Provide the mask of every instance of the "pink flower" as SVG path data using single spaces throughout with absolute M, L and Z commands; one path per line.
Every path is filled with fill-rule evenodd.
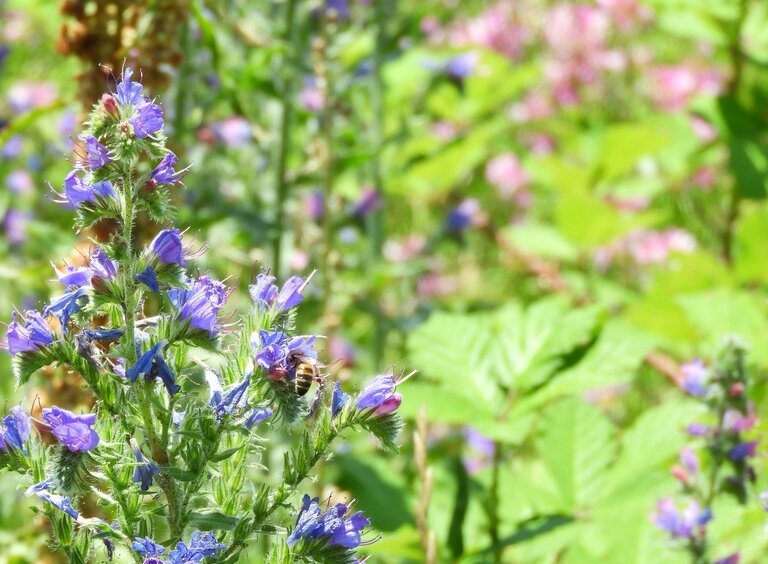
M 698 139 L 706 143 L 715 140 L 718 135 L 717 129 L 711 124 L 700 116 L 694 115 L 691 118 L 691 127 Z
M 638 24 L 644 23 L 651 20 L 653 15 L 649 8 L 640 4 L 639 0 L 597 0 L 598 5 L 608 13 L 619 28 L 626 31 Z
M 482 13 L 477 17 L 468 21 L 453 32 L 449 37 L 449 42 L 455 45 L 477 45 L 500 53 L 516 61 L 522 54 L 525 46 L 531 38 L 527 29 L 517 23 L 509 12 L 500 6 L 495 6 Z
M 502 198 L 509 198 L 529 184 L 530 180 L 528 175 L 522 166 L 515 154 L 511 153 L 500 154 L 487 163 L 485 171 L 485 178 L 488 183 L 495 187 Z
M 410 261 L 418 255 L 426 246 L 426 239 L 423 235 L 414 233 L 407 236 L 401 240 L 391 240 L 386 241 L 383 247 L 383 254 L 386 259 L 394 263 L 402 263 Z
M 249 122 L 244 118 L 237 116 L 231 116 L 213 125 L 213 130 L 217 138 L 229 147 L 239 147 L 244 145 L 250 141 L 252 134 Z
M 20 81 L 12 86 L 7 93 L 7 98 L 12 108 L 16 112 L 25 112 L 35 108 L 52 105 L 56 100 L 57 96 L 57 90 L 52 84 L 43 82 Z
M 628 252 L 637 263 L 643 264 L 664 263 L 672 252 L 689 253 L 696 249 L 697 245 L 692 235 L 683 230 L 674 228 L 664 231 L 635 231 L 627 237 L 626 244 Z
M 651 70 L 653 94 L 656 103 L 662 108 L 669 111 L 677 111 L 685 108 L 694 96 L 700 94 L 715 96 L 721 92 L 724 84 L 724 75 L 716 69 L 696 69 L 692 67 L 680 65 L 681 66 L 661 66 Z

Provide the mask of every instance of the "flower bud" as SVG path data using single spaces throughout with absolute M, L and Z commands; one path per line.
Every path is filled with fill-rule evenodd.
M 114 115 L 118 115 L 118 109 L 117 102 L 113 96 L 106 93 L 102 95 L 101 100 L 105 110 L 109 113 Z
M 391 397 L 386 400 L 376 409 L 375 414 L 378 416 L 382 416 L 387 414 L 392 413 L 398 409 L 401 404 L 403 399 L 402 395 L 398 393 L 394 393 Z
M 729 389 L 729 395 L 732 397 L 738 397 L 742 395 L 744 391 L 744 383 L 738 382 L 731 385 Z

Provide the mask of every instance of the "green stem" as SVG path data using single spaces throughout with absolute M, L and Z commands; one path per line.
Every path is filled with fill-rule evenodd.
M 283 275 L 282 268 L 283 224 L 285 220 L 285 207 L 289 192 L 289 185 L 286 177 L 287 171 L 287 162 L 291 144 L 291 128 L 294 109 L 295 65 L 291 64 L 288 70 L 282 94 L 282 110 L 280 122 L 280 137 L 277 152 L 277 165 L 275 169 L 276 176 L 275 181 L 276 193 L 272 259 L 272 267 L 275 274 L 279 277 Z M 296 38 L 296 10 L 297 0 L 287 0 L 284 40 L 287 48 L 294 46 L 298 49 Z
M 323 239 L 321 261 L 322 286 L 323 290 L 323 312 L 328 315 L 332 288 L 332 279 L 333 269 L 331 265 L 331 256 L 333 244 L 333 219 L 330 206 L 333 189 L 334 176 L 333 139 L 333 116 L 334 96 L 328 62 L 328 52 L 331 35 L 328 30 L 330 23 L 327 17 L 323 19 L 321 38 L 325 48 L 317 56 L 324 58 L 324 61 L 318 61 L 318 64 L 325 68 L 325 76 L 321 77 L 325 102 L 321 116 L 322 127 L 321 134 L 325 151 L 325 159 L 322 186 L 323 194 L 323 202 L 322 225 Z
M 500 530 L 499 507 L 499 479 L 502 460 L 501 443 L 494 441 L 494 452 L 492 466 L 491 485 L 490 485 L 488 505 L 489 531 L 491 539 L 491 545 L 497 548 L 494 553 L 494 562 L 498 563 L 502 563 L 502 548 L 499 543 L 500 539 L 499 528 Z
M 371 162 L 373 183 L 383 201 L 385 194 L 384 180 L 382 172 L 381 157 L 384 144 L 384 102 L 383 98 L 384 88 L 382 72 L 386 39 L 387 5 L 388 0 L 374 0 L 374 13 L 376 33 L 376 42 L 373 61 L 372 101 L 374 114 L 371 130 L 373 149 L 373 157 Z M 368 227 L 370 242 L 370 250 L 368 274 L 370 280 L 375 274 L 376 267 L 381 257 L 381 253 L 384 237 L 384 205 L 374 211 L 368 221 Z M 374 306 L 376 320 L 373 344 L 373 362 L 374 366 L 382 365 L 387 336 L 387 321 L 377 302 Z

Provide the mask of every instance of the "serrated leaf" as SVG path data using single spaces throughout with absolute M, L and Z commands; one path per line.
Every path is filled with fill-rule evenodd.
M 685 426 L 695 420 L 696 414 L 702 411 L 702 405 L 692 400 L 679 400 L 660 405 L 643 413 L 623 435 L 618 459 L 612 469 L 608 484 L 609 490 L 619 490 L 625 483 L 636 481 L 637 477 L 652 470 L 667 470 L 665 465 L 684 445 L 687 438 L 684 432 Z
M 537 450 L 556 482 L 562 495 L 563 507 L 572 511 L 594 505 L 600 499 L 610 463 L 613 459 L 615 448 L 614 430 L 612 425 L 598 409 L 579 399 L 574 398 L 553 405 L 545 412 L 540 437 L 537 443 Z
M 656 339 L 642 332 L 618 322 L 611 322 L 603 329 L 597 342 L 577 364 L 557 375 L 552 381 L 535 393 L 519 401 L 512 409 L 512 416 L 521 416 L 557 398 L 603 387 L 618 385 L 630 381 L 645 357 L 655 347 Z

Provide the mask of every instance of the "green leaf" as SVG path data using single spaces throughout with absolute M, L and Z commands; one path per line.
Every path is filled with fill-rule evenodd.
M 579 399 L 574 398 L 551 406 L 544 414 L 540 436 L 537 442 L 537 450 L 559 487 L 565 509 L 575 510 L 595 505 L 602 493 L 609 466 L 614 456 L 615 444 L 612 425 L 598 409 Z
M 174 479 L 179 481 L 186 482 L 191 482 L 197 478 L 197 473 L 189 470 L 184 470 L 179 468 L 173 467 L 159 467 L 159 471 L 168 475 Z
M 715 290 L 680 296 L 677 300 L 692 323 L 706 340 L 705 346 L 714 346 L 725 335 L 736 335 L 747 341 L 755 358 L 764 363 L 768 362 L 768 321 L 763 300 L 747 292 L 720 288 Z
M 575 261 L 578 256 L 578 250 L 571 242 L 553 227 L 542 223 L 532 222 L 526 222 L 518 225 L 512 225 L 502 230 L 502 236 L 512 245 L 524 253 L 546 259 L 569 262 Z
M 560 373 L 539 391 L 520 400 L 512 409 L 512 417 L 518 417 L 526 414 L 557 398 L 586 391 L 592 389 L 625 383 L 631 380 L 644 358 L 656 345 L 657 339 L 617 321 L 610 323 L 603 329 L 597 342 L 577 364 Z
M 240 519 L 217 512 L 204 513 L 192 512 L 190 515 L 190 522 L 197 528 L 204 531 L 219 530 L 234 530 Z
M 694 400 L 685 399 L 666 403 L 644 412 L 622 436 L 620 455 L 612 468 L 608 486 L 609 490 L 616 490 L 636 482 L 639 476 L 653 470 L 662 470 L 665 474 L 670 459 L 674 458 L 687 440 L 685 426 L 696 419 L 696 414 L 702 412 L 702 406 Z
M 242 445 L 235 448 L 228 449 L 211 456 L 209 460 L 212 462 L 219 462 L 227 459 L 242 449 L 246 445 Z
M 607 128 L 602 137 L 602 144 L 599 164 L 602 175 L 605 179 L 615 179 L 632 172 L 641 158 L 661 152 L 669 145 L 672 140 L 666 129 L 661 124 L 645 123 L 625 123 Z
M 730 167 L 736 179 L 736 183 L 739 195 L 743 198 L 763 199 L 767 196 L 766 181 L 768 174 L 768 155 L 765 147 L 750 139 L 737 139 L 730 141 Z

